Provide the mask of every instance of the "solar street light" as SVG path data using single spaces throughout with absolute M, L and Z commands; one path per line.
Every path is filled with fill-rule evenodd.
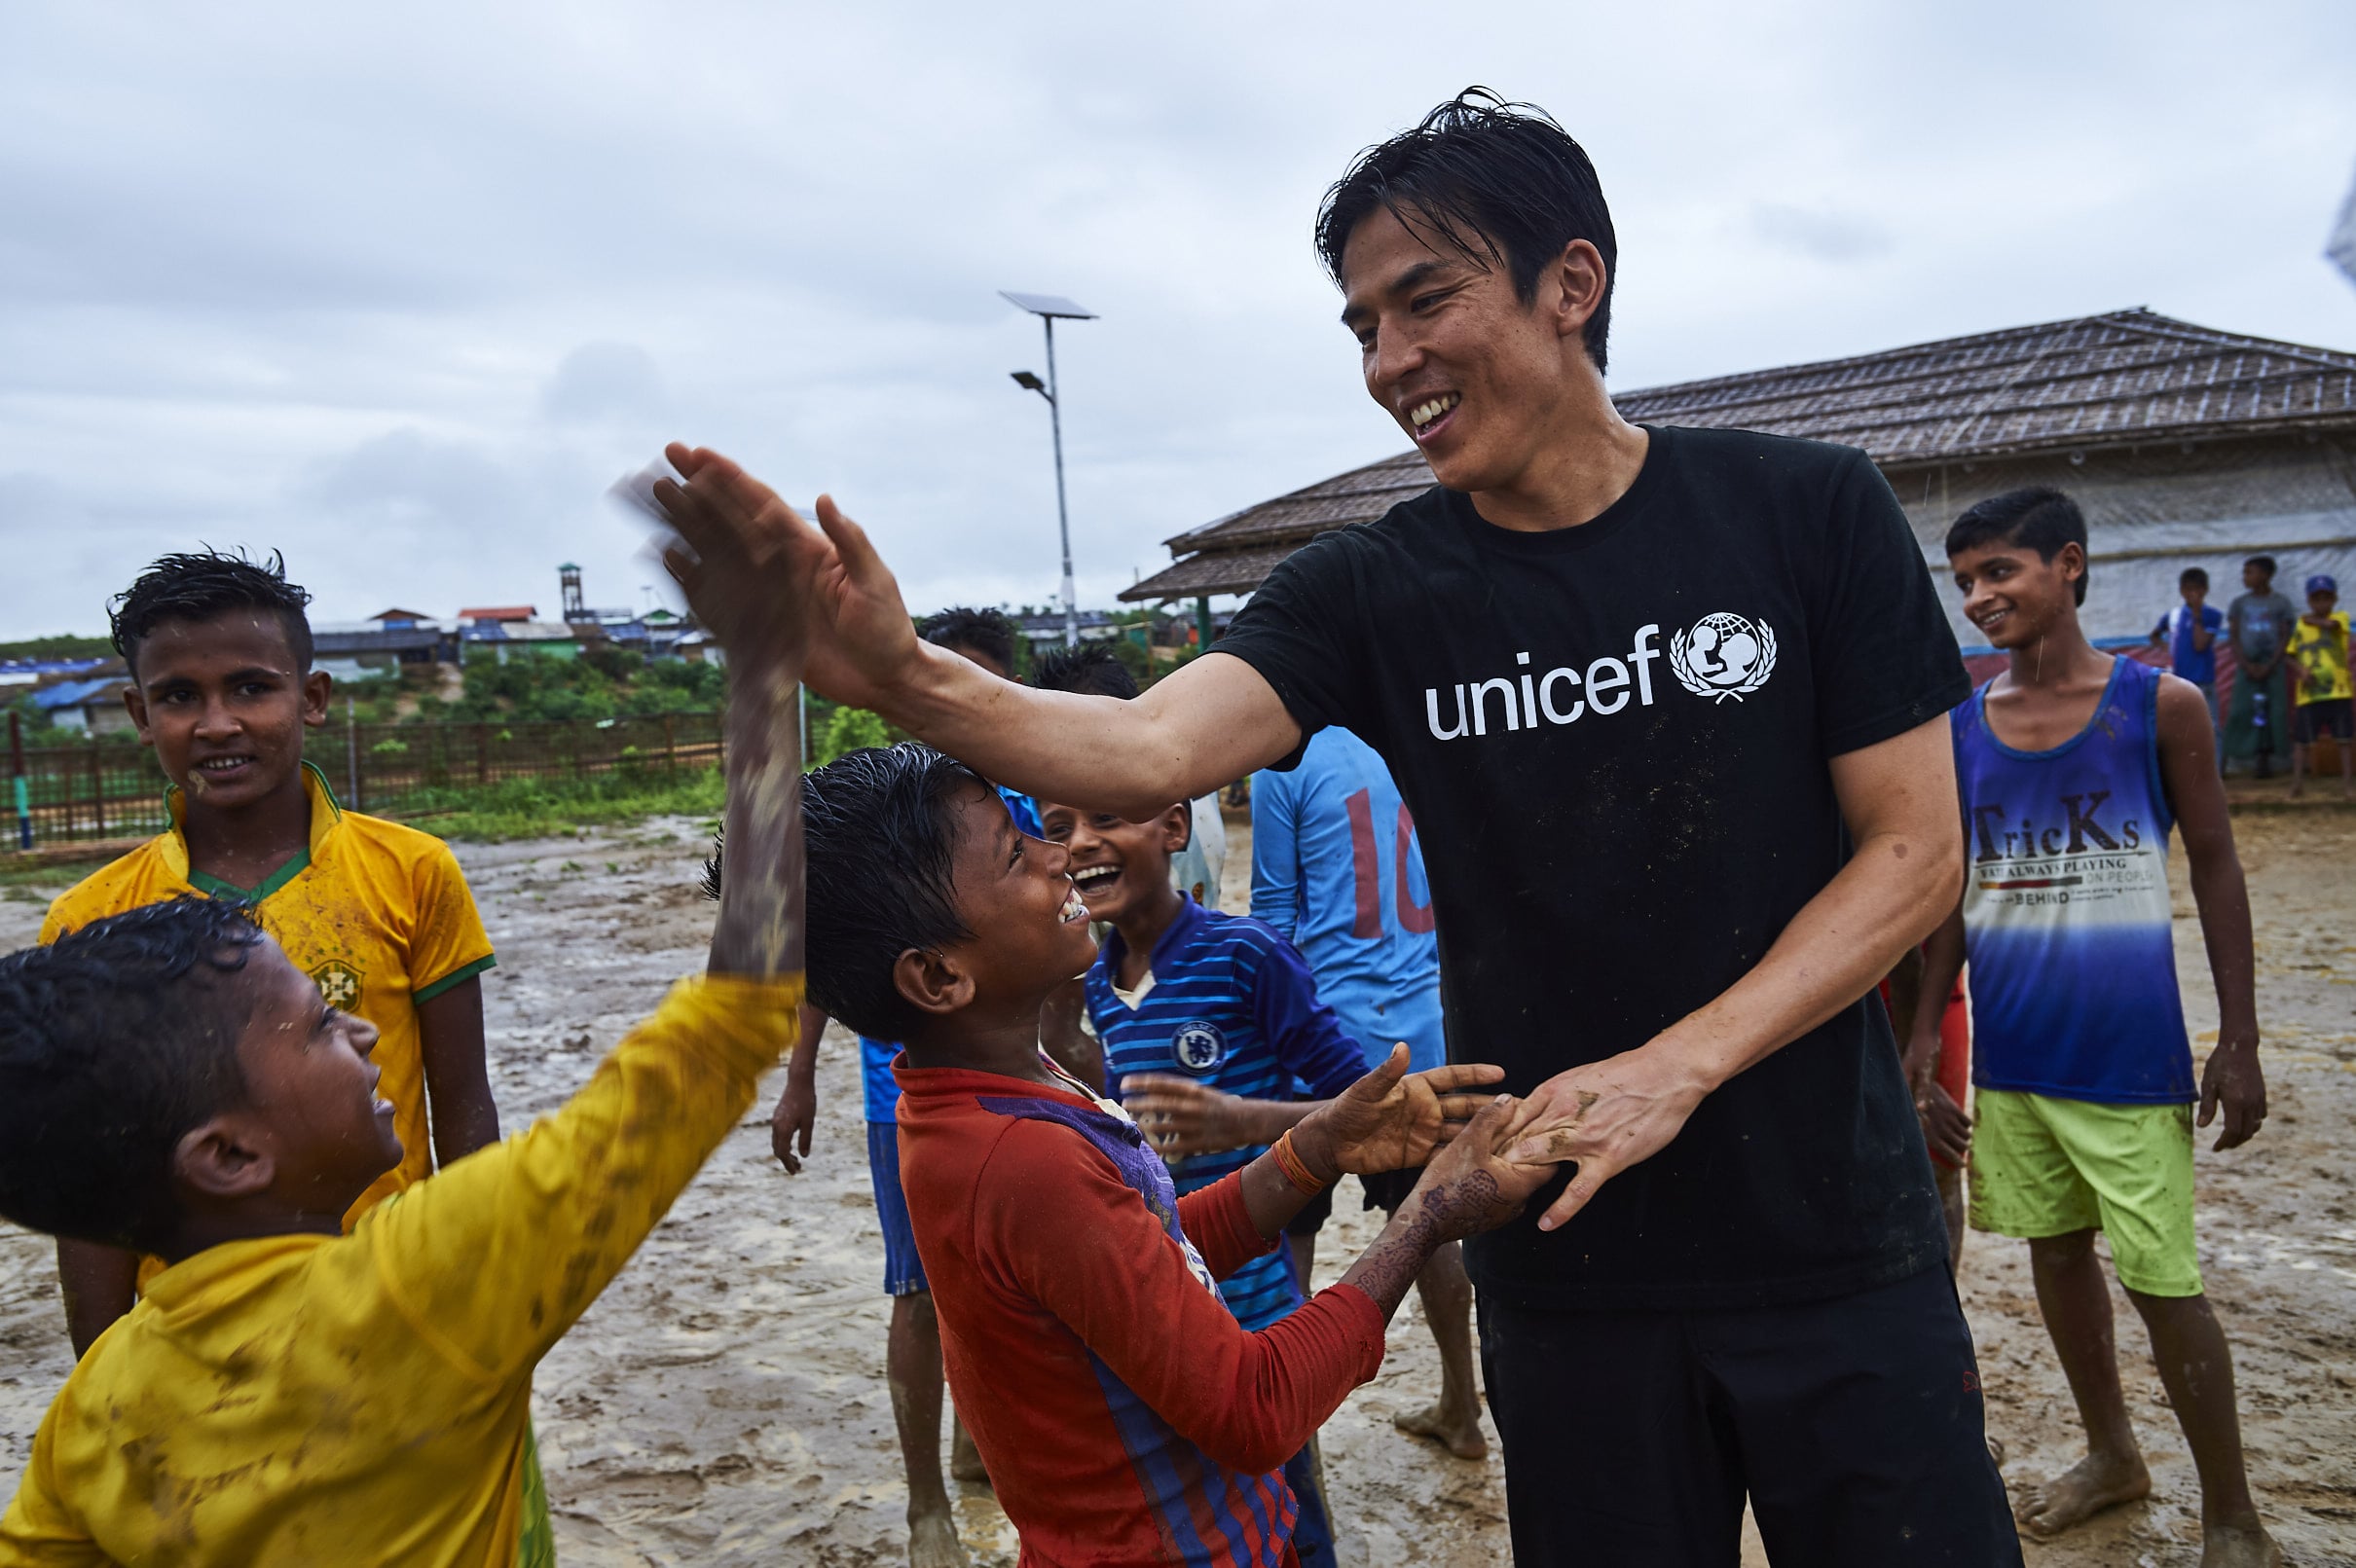
M 1029 370 L 1011 373 L 1018 387 L 1040 393 L 1049 405 L 1057 490 L 1059 529 L 1062 552 L 1062 595 L 1066 646 L 1077 644 L 1077 616 L 1060 432 L 1060 407 L 1056 391 L 1052 323 L 1057 319 L 1083 320 L 1098 318 L 1093 313 L 1065 297 L 1001 291 L 1002 297 L 1019 309 L 1042 318 L 1045 331 L 1048 374 L 1045 382 Z

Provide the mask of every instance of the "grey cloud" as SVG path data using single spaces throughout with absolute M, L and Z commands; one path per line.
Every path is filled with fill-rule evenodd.
M 653 358 L 645 349 L 628 343 L 596 343 L 582 346 L 565 357 L 541 391 L 541 407 L 548 417 L 560 422 L 571 423 L 617 419 L 641 422 L 662 417 L 669 407 Z
M 1751 227 L 1756 236 L 1775 247 L 1820 261 L 1850 262 L 1885 253 L 1894 247 L 1893 237 L 1881 224 L 1858 215 L 1776 203 L 1756 205 L 1750 213 Z

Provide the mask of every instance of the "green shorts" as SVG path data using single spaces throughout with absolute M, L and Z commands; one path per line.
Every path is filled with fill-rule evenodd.
M 2192 1107 L 2185 1104 L 2101 1104 L 1980 1087 L 1974 1094 L 1975 1122 L 1970 1148 L 1969 1222 L 1974 1229 L 2036 1240 L 2097 1228 L 2106 1234 L 2117 1272 L 2125 1288 L 2149 1296 L 2183 1297 L 2203 1292 L 2194 1244 Z

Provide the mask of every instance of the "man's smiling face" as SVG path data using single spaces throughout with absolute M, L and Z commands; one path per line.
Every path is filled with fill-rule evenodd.
M 1593 374 L 1578 331 L 1592 311 L 1565 299 L 1563 266 L 1541 268 L 1530 303 L 1521 301 L 1503 265 L 1468 258 L 1422 224 L 1378 208 L 1354 228 L 1343 253 L 1344 323 L 1358 340 L 1367 390 L 1413 439 L 1442 484 L 1464 492 L 1512 488 L 1549 447 L 1551 433 L 1580 376 Z M 1568 254 L 1601 274 L 1601 260 L 1586 241 L 1575 241 Z

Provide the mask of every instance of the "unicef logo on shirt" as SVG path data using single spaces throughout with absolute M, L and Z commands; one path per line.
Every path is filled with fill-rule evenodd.
M 1216 1026 L 1205 1020 L 1190 1020 L 1180 1026 L 1173 1038 L 1173 1050 L 1181 1066 L 1193 1072 L 1206 1072 L 1218 1066 L 1226 1055 L 1226 1044 L 1223 1036 Z
M 1680 631 L 1672 639 L 1669 652 L 1673 672 L 1685 690 L 1718 703 L 1730 697 L 1739 701 L 1763 686 L 1774 670 L 1778 645 L 1770 626 L 1732 612 L 1717 612 L 1704 616 L 1690 631 Z

